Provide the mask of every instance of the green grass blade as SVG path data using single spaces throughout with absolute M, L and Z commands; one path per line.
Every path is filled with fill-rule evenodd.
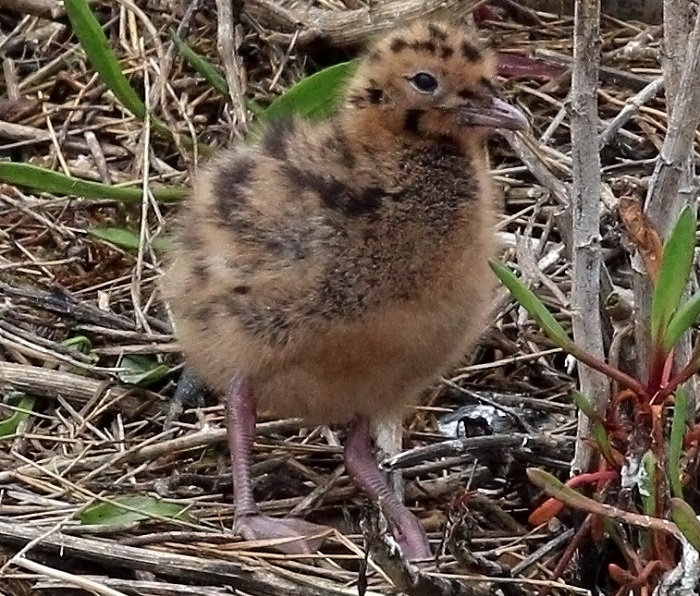
M 682 533 L 694 548 L 700 552 L 700 524 L 691 506 L 687 504 L 684 500 L 675 497 L 670 500 L 671 517 Z
M 697 320 L 700 315 L 700 293 L 694 295 L 674 313 L 670 321 L 664 335 L 664 345 L 666 354 L 675 346 L 682 336 Z
M 280 96 L 267 107 L 260 116 L 261 122 L 270 122 L 277 119 L 295 115 L 314 120 L 322 119 L 328 116 L 338 107 L 348 80 L 354 73 L 357 66 L 357 61 L 350 61 L 328 67 L 301 80 Z
M 685 207 L 664 244 L 663 256 L 652 301 L 651 320 L 651 334 L 654 345 L 667 344 L 666 335 L 667 327 L 678 307 L 689 277 L 694 257 L 696 222 L 696 216 L 690 207 Z
M 228 94 L 228 86 L 226 80 L 212 64 L 193 50 L 183 39 L 179 37 L 175 31 L 171 30 L 171 37 L 178 51 L 193 68 L 211 85 L 220 93 L 224 95 Z
M 687 390 L 680 386 L 675 393 L 675 402 L 669 442 L 668 457 L 668 471 L 672 492 L 675 497 L 683 498 L 683 489 L 681 481 L 681 461 L 683 446 L 683 442 L 687 426 L 690 419 L 689 402 L 689 396 Z
M 4 161 L 0 163 L 0 181 L 10 184 L 29 188 L 36 191 L 59 195 L 65 195 L 96 199 L 117 200 L 125 203 L 140 202 L 142 198 L 142 189 L 138 187 L 120 187 L 71 177 L 55 171 L 28 164 Z M 151 187 L 151 192 L 157 201 L 165 203 L 181 201 L 187 196 L 188 192 L 184 187 L 161 187 Z
M 123 73 L 117 58 L 109 46 L 108 40 L 99 22 L 90 8 L 88 0 L 64 0 L 65 8 L 75 34 L 91 65 L 114 95 L 134 116 L 141 120 L 145 120 L 147 111 L 146 106 Z M 187 149 L 192 149 L 194 145 L 192 140 L 171 130 L 164 122 L 151 115 L 150 122 L 152 129 L 162 137 L 169 139 L 176 136 Z
M 134 115 L 140 119 L 144 119 L 146 114 L 145 104 L 131 86 L 128 80 L 124 75 L 118 62 L 110 47 L 101 25 L 92 12 L 87 0 L 64 0 L 65 9 L 74 32 L 91 64 L 106 85 L 125 107 Z
M 511 293 L 520 305 L 524 307 L 546 333 L 559 347 L 568 352 L 575 350 L 573 343 L 563 328 L 536 295 L 528 288 L 506 267 L 497 261 L 491 260 L 490 265 L 495 274 Z
M 88 230 L 88 233 L 95 237 L 108 242 L 118 247 L 133 250 L 138 250 L 140 241 L 139 234 L 129 229 L 113 227 L 93 227 Z M 150 242 L 153 249 L 160 252 L 167 250 L 170 246 L 170 242 L 167 238 L 157 237 Z

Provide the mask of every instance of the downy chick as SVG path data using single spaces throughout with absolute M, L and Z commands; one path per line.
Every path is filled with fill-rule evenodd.
M 208 385 L 225 395 L 236 507 L 234 528 L 247 539 L 298 537 L 281 548 L 289 552 L 311 552 L 320 542 L 308 538 L 324 528 L 295 518 L 270 518 L 261 514 L 253 498 L 250 462 L 257 412 L 302 417 L 310 423 L 348 423 L 345 456 L 347 471 L 372 500 L 380 503 L 406 556 L 414 560 L 431 556 L 422 524 L 391 491 L 372 455 L 369 426 L 417 401 L 419 394 L 468 351 L 485 322 L 493 279 L 487 263 L 494 250 L 494 208 L 484 140 L 496 128 L 526 128 L 525 116 L 497 96 L 494 86 L 495 58 L 468 32 L 448 23 L 419 22 L 392 32 L 367 50 L 347 90 L 344 104 L 332 118 L 317 124 L 293 119 L 274 122 L 255 145 L 235 147 L 211 161 L 195 180 L 192 196 L 183 208 L 174 259 L 164 283 L 186 359 Z

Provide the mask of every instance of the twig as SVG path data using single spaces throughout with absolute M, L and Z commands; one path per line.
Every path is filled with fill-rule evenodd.
M 390 578 L 392 582 L 401 592 L 409 596 L 487 596 L 490 592 L 490 585 L 486 577 L 483 583 L 472 582 L 468 583 L 455 579 L 450 579 L 424 573 L 417 566 L 410 563 L 404 559 L 398 546 L 390 535 L 380 530 L 376 514 L 370 514 L 369 519 L 362 521 L 363 531 L 369 552 L 381 570 Z
M 243 131 L 247 124 L 247 116 L 244 93 L 243 65 L 237 53 L 237 48 L 241 42 L 240 35 L 237 31 L 236 23 L 234 19 L 234 2 L 230 0 L 217 0 L 217 48 L 223 64 L 236 124 Z
M 638 112 L 640 107 L 656 96 L 664 87 L 664 77 L 660 76 L 655 79 L 640 91 L 636 94 L 628 99 L 624 108 L 619 112 L 617 116 L 610 121 L 599 137 L 599 150 L 602 150 L 607 144 L 611 142 L 616 133 L 625 125 L 634 114 Z
M 266 565 L 258 561 L 255 565 L 243 561 L 239 563 L 217 559 L 213 560 L 150 549 L 125 546 L 112 541 L 89 539 L 57 533 L 46 537 L 34 547 L 38 550 L 105 564 L 111 567 L 120 566 L 126 569 L 150 571 L 161 575 L 194 581 L 232 586 L 247 593 L 258 595 L 281 594 L 292 596 L 356 596 L 356 590 L 340 586 L 315 576 L 312 581 L 300 574 Z M 14 524 L 0 521 L 0 543 L 21 545 L 41 535 L 41 529 L 21 523 Z M 367 596 L 380 596 L 375 592 L 367 592 Z
M 665 237 L 684 205 L 693 205 L 697 185 L 692 178 L 693 148 L 694 134 L 700 120 L 700 12 L 697 16 L 689 40 L 687 34 L 688 3 L 683 1 L 667 0 L 665 4 L 665 45 L 669 58 L 664 64 L 667 99 L 667 110 L 670 114 L 667 132 L 656 163 L 645 201 L 645 212 L 661 236 Z M 632 263 L 635 270 L 635 337 L 639 352 L 639 373 L 646 378 L 650 341 L 650 320 L 652 287 L 637 256 Z M 676 360 L 683 363 L 691 352 L 690 344 L 687 338 L 675 350 Z
M 19 557 L 12 560 L 15 565 L 53 579 L 60 580 L 64 583 L 77 587 L 89 592 L 102 596 L 126 596 L 123 592 L 112 589 L 96 581 L 82 576 L 69 573 L 30 560 L 24 557 Z
M 573 238 L 571 303 L 574 341 L 583 350 L 601 359 L 605 357 L 599 305 L 601 260 L 600 220 L 601 167 L 597 138 L 598 107 L 597 95 L 601 40 L 600 35 L 600 0 L 583 0 L 576 3 L 574 34 L 574 61 L 571 96 L 571 112 L 573 177 L 571 213 Z M 605 376 L 585 365 L 579 364 L 579 385 L 582 392 L 589 397 L 598 413 L 605 410 L 609 396 L 609 383 Z M 587 442 L 590 434 L 589 419 L 579 411 L 576 449 L 571 471 L 589 470 L 593 452 Z
M 293 37 L 295 30 L 302 29 L 295 42 L 299 48 L 323 40 L 333 46 L 342 47 L 356 46 L 363 43 L 371 36 L 395 27 L 397 23 L 439 13 L 453 16 L 466 15 L 480 0 L 388 0 L 384 2 L 370 3 L 369 7 L 345 11 L 333 11 L 311 7 L 302 13 L 280 7 L 278 2 L 271 0 L 247 0 L 245 4 L 245 12 L 269 28 L 286 30 L 291 32 L 272 34 L 268 39 L 271 43 L 287 47 Z

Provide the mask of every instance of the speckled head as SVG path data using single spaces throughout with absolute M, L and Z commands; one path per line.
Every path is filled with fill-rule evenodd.
M 447 137 L 482 136 L 492 129 L 522 129 L 527 127 L 527 120 L 519 110 L 498 97 L 494 84 L 496 73 L 496 56 L 467 30 L 452 24 L 420 21 L 394 31 L 374 44 L 364 56 L 350 85 L 344 110 L 347 121 L 354 119 L 356 128 L 366 126 L 368 134 L 388 133 L 418 137 Z

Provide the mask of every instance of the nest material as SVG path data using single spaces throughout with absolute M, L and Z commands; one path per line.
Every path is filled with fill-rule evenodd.
M 370 594 L 394 594 L 390 579 L 373 563 L 363 564 L 360 520 L 371 521 L 363 501 L 342 470 L 335 429 L 304 428 L 296 421 L 263 421 L 255 452 L 256 489 L 265 512 L 303 515 L 339 528 L 314 564 L 265 552 L 235 538 L 230 531 L 233 511 L 221 407 L 216 402 L 185 410 L 166 431 L 164 425 L 177 371 L 144 389 L 117 382 L 119 368 L 142 357 L 177 368 L 181 358 L 157 284 L 162 262 L 151 241 L 167 232 L 175 207 L 53 197 L 0 185 L 0 379 L 6 398 L 0 419 L 14 414 L 13 390 L 37 396 L 34 412 L 0 447 L 0 541 L 6 561 L 30 540 L 28 555 L 2 568 L 3 590 L 51 592 L 62 586 L 89 591 L 92 581 L 123 593 L 178 593 L 225 594 L 225 584 L 251 594 L 355 594 L 361 586 Z M 493 325 L 485 331 L 479 348 L 408 417 L 405 444 L 411 450 L 396 461 L 406 477 L 406 499 L 443 547 L 438 576 L 441 580 L 500 577 L 505 590 L 535 592 L 534 580 L 547 582 L 563 548 L 563 527 L 531 528 L 525 518 L 540 498 L 522 472 L 532 464 L 565 475 L 572 454 L 576 420 L 566 394 L 573 386 L 563 355 L 502 292 L 494 302 Z M 191 153 L 144 131 L 143 124 L 125 112 L 92 71 L 65 22 L 59 1 L 13 0 L 9 6 L 43 18 L 5 11 L 0 18 L 6 87 L 0 101 L 1 156 L 106 183 L 141 185 L 145 171 L 151 183 L 185 184 L 195 164 Z M 569 287 L 567 252 L 559 226 L 561 182 L 570 180 L 570 140 L 565 104 L 569 88 L 573 23 L 568 17 L 528 12 L 525 21 L 488 22 L 481 28 L 503 50 L 546 59 L 564 68 L 561 76 L 505 80 L 506 94 L 530 114 L 538 152 L 497 139 L 492 146 L 494 173 L 503 190 L 505 210 L 500 227 L 505 259 L 514 260 L 561 322 L 568 325 Z M 131 83 L 145 93 L 153 113 L 174 129 L 216 147 L 242 132 L 238 106 L 212 89 L 175 51 L 165 32 L 176 25 L 197 52 L 217 62 L 215 6 L 140 0 L 135 13 L 127 2 L 94 4 Z M 640 23 L 606 20 L 604 29 L 602 85 L 599 95 L 605 145 L 602 155 L 606 183 L 629 175 L 643 186 L 666 131 L 666 108 L 658 87 L 658 30 Z M 234 29 L 245 74 L 245 97 L 264 105 L 324 62 L 318 44 L 345 59 L 357 41 L 352 10 L 366 10 L 358 0 L 318 0 L 306 12 L 250 0 Z M 186 505 L 193 523 L 165 519 L 96 526 L 80 526 L 75 517 L 89 504 L 119 496 L 148 494 Z M 611 192 L 603 231 L 605 256 L 615 288 L 623 298 L 629 286 L 629 266 Z M 138 250 L 122 249 L 87 232 L 105 226 L 132 230 L 141 240 Z M 366 533 L 378 562 L 390 558 L 373 530 Z M 65 340 L 86 336 L 93 350 L 89 354 Z M 468 435 L 457 450 L 444 442 L 466 428 Z M 624 321 L 624 312 L 608 329 L 610 340 Z M 643 105 L 629 109 L 632 96 L 645 93 Z M 579 591 L 575 586 L 557 583 L 557 591 Z M 303 23 L 297 32 L 287 26 L 296 19 Z M 630 117 L 613 121 L 625 109 Z

